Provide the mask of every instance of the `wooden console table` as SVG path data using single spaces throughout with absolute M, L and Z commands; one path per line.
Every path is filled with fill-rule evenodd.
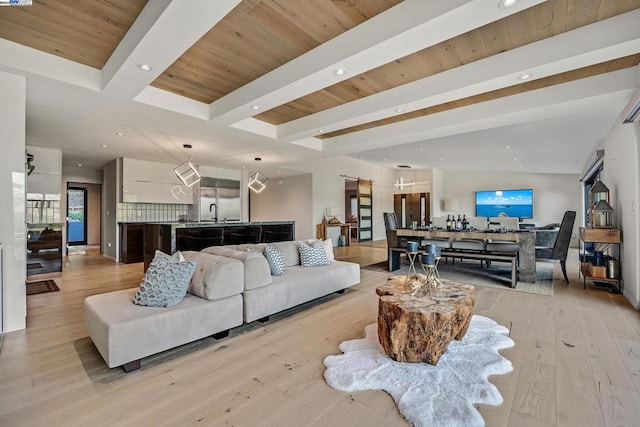
M 438 292 L 433 295 L 419 297 L 413 296 L 405 284 L 406 276 L 393 276 L 383 285 L 377 287 L 376 292 L 379 296 L 378 321 L 378 332 L 379 340 L 386 353 L 394 360 L 401 362 L 427 363 L 435 365 L 453 339 L 460 340 L 464 337 L 472 317 L 475 300 L 475 290 L 473 286 L 444 280 Z
M 337 224 L 330 224 L 317 224 L 316 229 L 316 238 L 324 240 L 328 238 L 327 228 L 334 227 L 340 227 L 340 235 L 345 236 L 345 246 L 349 246 L 351 239 L 350 224 L 343 223 Z

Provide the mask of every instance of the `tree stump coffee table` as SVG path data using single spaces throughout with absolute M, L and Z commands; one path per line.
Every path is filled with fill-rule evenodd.
M 413 296 L 408 288 L 405 276 L 393 276 L 383 285 L 377 287 L 375 292 L 379 295 L 378 324 L 378 332 L 379 340 L 386 353 L 394 360 L 401 362 L 427 363 L 435 365 L 446 350 L 452 339 L 461 340 L 467 331 L 473 312 L 475 301 L 475 287 L 468 285 L 442 280 L 443 284 L 435 294 L 424 296 Z

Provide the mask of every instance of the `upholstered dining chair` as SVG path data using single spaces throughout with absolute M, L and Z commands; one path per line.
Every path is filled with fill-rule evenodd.
M 536 259 L 542 259 L 559 260 L 564 278 L 567 284 L 569 281 L 566 271 L 566 260 L 571 237 L 576 215 L 576 211 L 566 211 L 565 213 L 553 246 L 536 246 L 535 251 Z
M 397 235 L 396 231 L 398 227 L 398 223 L 397 218 L 395 212 L 385 212 L 383 214 L 386 233 L 388 249 L 388 257 L 391 257 L 390 253 L 392 248 L 397 248 L 398 246 Z

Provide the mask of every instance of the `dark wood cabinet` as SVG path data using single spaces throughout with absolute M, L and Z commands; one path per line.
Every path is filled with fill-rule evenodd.
M 121 224 L 120 255 L 120 261 L 125 264 L 143 262 L 144 233 L 144 224 L 128 224 Z
M 430 193 L 407 193 L 405 194 L 394 194 L 394 210 L 398 219 L 399 225 L 402 227 L 411 227 L 413 221 L 416 221 L 418 226 L 421 226 L 421 221 L 429 222 L 430 218 Z

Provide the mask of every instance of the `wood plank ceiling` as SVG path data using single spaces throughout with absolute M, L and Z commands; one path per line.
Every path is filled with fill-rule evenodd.
M 211 103 L 335 37 L 398 4 L 402 0 L 244 0 L 152 82 L 152 86 L 205 103 Z M 540 4 L 300 98 L 256 115 L 257 119 L 277 125 L 353 101 L 587 25 L 639 8 L 640 0 L 550 0 Z M 148 0 L 33 0 L 40 7 L 6 8 L 0 16 L 0 37 L 92 67 L 101 69 L 146 4 Z M 638 54 L 625 58 L 459 100 L 321 135 L 325 138 L 392 123 L 584 77 L 636 65 L 639 61 Z
M 51 54 L 101 70 L 146 4 L 146 0 L 33 0 L 34 7 L 4 7 L 0 16 L 0 37 Z

